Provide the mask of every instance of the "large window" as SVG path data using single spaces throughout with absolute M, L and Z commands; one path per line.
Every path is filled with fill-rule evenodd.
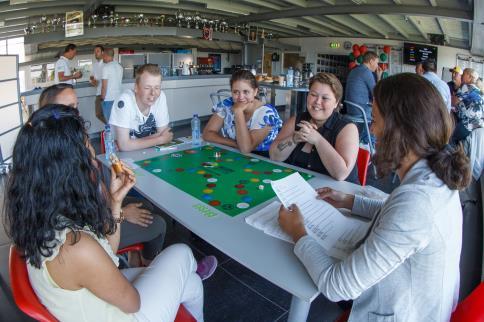
M 0 55 L 6 55 L 7 53 L 7 41 L 5 40 L 0 40 Z
M 7 40 L 7 54 L 12 55 L 19 55 L 19 63 L 21 63 L 25 62 L 25 52 L 24 41 L 24 37 L 20 37 L 16 38 L 12 38 Z

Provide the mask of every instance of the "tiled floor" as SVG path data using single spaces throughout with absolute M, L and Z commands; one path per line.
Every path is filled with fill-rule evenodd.
M 184 242 L 191 246 L 197 259 L 210 253 L 219 259 L 219 266 L 214 276 L 204 282 L 205 298 L 205 318 L 207 322 L 255 321 L 259 322 L 270 321 L 283 321 L 287 319 L 291 296 L 287 293 L 246 268 L 192 234 L 179 224 L 174 224 L 168 217 L 169 231 L 166 240 L 167 245 L 179 242 Z M 10 283 L 8 275 L 8 259 L 9 241 L 3 229 L 0 230 L 0 321 L 31 321 L 18 310 L 12 299 L 10 291 Z M 308 320 L 321 322 L 334 321 L 342 311 L 336 304 L 330 302 L 320 295 L 312 304 Z M 369 175 L 368 183 L 388 192 L 394 187 L 389 178 L 376 181 Z M 189 135 L 189 128 L 185 126 L 180 126 L 176 131 L 176 136 Z M 0 195 L 0 204 L 3 204 L 3 183 Z M 98 146 L 95 139 L 94 145 Z

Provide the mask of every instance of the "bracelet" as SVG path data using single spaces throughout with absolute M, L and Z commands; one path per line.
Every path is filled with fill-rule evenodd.
M 125 218 L 123 214 L 123 210 L 121 208 L 119 217 L 114 217 L 114 220 L 115 224 L 121 224 L 125 219 Z

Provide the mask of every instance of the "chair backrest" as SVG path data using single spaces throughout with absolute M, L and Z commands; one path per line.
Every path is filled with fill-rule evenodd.
M 221 103 L 224 99 L 232 97 L 231 92 L 229 89 L 221 89 L 216 92 L 210 94 L 210 98 L 212 102 L 212 105 L 215 106 Z
M 41 303 L 35 293 L 31 286 L 28 274 L 26 261 L 24 260 L 16 247 L 13 244 L 10 249 L 9 265 L 9 269 L 12 291 L 15 302 L 20 309 L 22 311 L 29 316 L 41 322 L 51 322 L 58 321 Z
M 370 159 L 370 153 L 368 150 L 361 148 L 360 147 L 358 153 L 357 157 L 357 161 L 358 177 L 361 185 L 364 186 L 366 185 L 367 172 Z
M 100 135 L 101 143 L 100 150 L 101 148 L 101 154 L 104 154 L 105 152 L 105 131 L 103 130 Z
M 41 322 L 56 322 L 58 321 L 41 303 L 31 286 L 28 274 L 26 263 L 16 247 L 13 244 L 10 248 L 9 263 L 9 269 L 12 291 L 15 302 L 20 309 L 22 311 L 29 316 Z M 174 322 L 196 322 L 195 318 L 188 312 L 181 303 Z M 143 244 L 135 244 L 118 250 L 118 254 L 130 251 L 141 251 L 143 248 Z
M 469 296 L 459 303 L 456 309 L 453 313 L 451 317 L 451 322 L 484 322 L 484 282 L 481 282 L 474 290 Z

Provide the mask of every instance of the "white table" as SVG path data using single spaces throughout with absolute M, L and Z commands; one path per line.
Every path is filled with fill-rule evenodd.
M 302 264 L 293 252 L 293 245 L 281 240 L 269 236 L 245 223 L 245 218 L 273 201 L 272 199 L 235 217 L 230 217 L 169 184 L 143 169 L 137 168 L 137 181 L 135 189 L 145 197 L 181 224 L 207 242 L 259 275 L 293 295 L 287 321 L 306 321 L 311 303 L 319 293 L 315 285 Z M 301 170 L 316 176 L 308 181 L 314 187 L 329 186 L 333 188 L 347 192 L 356 192 L 364 190 L 361 186 L 346 182 L 336 181 L 330 177 L 306 170 Z M 139 151 L 117 153 L 121 159 L 143 160 L 164 154 L 177 152 L 173 150 L 160 152 L 151 148 Z M 268 160 L 271 162 L 295 169 L 300 170 L 299 168 L 282 163 Z M 192 144 L 184 144 L 179 146 L 179 150 L 190 148 Z M 106 162 L 104 155 L 99 155 L 98 159 L 104 163 Z M 219 146 L 228 150 L 237 151 L 226 146 Z M 265 159 L 254 154 L 254 158 Z

